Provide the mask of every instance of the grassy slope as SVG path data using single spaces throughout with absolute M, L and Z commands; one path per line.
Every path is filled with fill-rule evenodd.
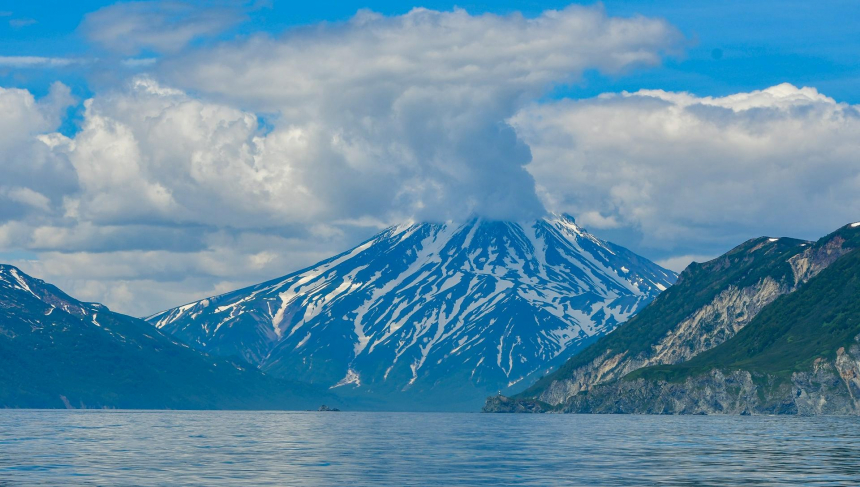
M 721 292 L 732 285 L 744 287 L 754 284 L 767 275 L 778 279 L 792 276 L 792 271 L 787 259 L 805 250 L 804 241 L 785 237 L 771 244 L 764 236 L 744 243 L 718 258 L 702 264 L 692 263 L 680 276 L 678 282 L 656 298 L 653 302 L 613 332 L 603 337 L 586 349 L 569 360 L 553 373 L 541 379 L 532 386 L 515 397 L 527 398 L 537 396 L 553 381 L 569 377 L 574 370 L 589 363 L 609 350 L 616 352 L 626 350 L 631 356 L 648 350 L 681 321 L 703 306 L 710 302 Z
M 838 348 L 849 346 L 860 332 L 860 249 L 856 249 L 838 260 L 795 292 L 781 297 L 761 311 L 757 317 L 731 340 L 684 363 L 672 366 L 658 366 L 641 369 L 630 374 L 626 378 L 662 379 L 681 382 L 688 377 L 704 373 L 715 368 L 726 370 L 744 370 L 769 374 L 787 380 L 794 371 L 809 370 L 816 358 L 834 359 Z

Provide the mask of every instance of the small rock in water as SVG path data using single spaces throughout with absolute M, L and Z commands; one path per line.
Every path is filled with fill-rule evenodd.
M 318 410 L 318 411 L 331 412 L 339 412 L 340 410 L 336 408 L 329 408 L 329 407 L 325 405 L 321 405 Z

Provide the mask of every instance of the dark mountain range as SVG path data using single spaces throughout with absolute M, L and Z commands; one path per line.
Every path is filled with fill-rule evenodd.
M 309 385 L 271 378 L 242 362 L 210 357 L 157 330 L 142 320 L 112 312 L 103 305 L 77 301 L 51 285 L 27 275 L 13 266 L 0 265 L 0 407 L 25 408 L 115 408 L 138 409 L 315 409 L 322 403 L 340 404 L 338 399 Z

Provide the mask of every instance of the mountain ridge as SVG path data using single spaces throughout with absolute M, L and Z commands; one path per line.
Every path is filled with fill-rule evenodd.
M 806 293 L 826 279 L 843 279 L 847 287 L 852 275 L 833 277 L 860 249 L 860 224 L 848 224 L 815 242 L 762 237 L 748 241 L 722 256 L 703 264 L 693 264 L 681 274 L 675 286 L 609 336 L 603 338 L 548 376 L 517 396 L 489 398 L 483 410 L 493 412 L 533 412 L 552 411 L 575 412 L 736 412 L 811 411 L 802 407 L 786 408 L 756 405 L 745 398 L 745 408 L 723 406 L 709 408 L 703 390 L 729 390 L 750 390 L 753 378 L 785 384 L 769 374 L 761 363 L 744 372 L 718 360 L 699 368 L 696 381 L 690 374 L 681 373 L 720 350 L 737 349 L 744 337 L 761 331 L 767 316 Z M 703 346 L 691 346 L 690 337 L 700 338 L 717 328 L 720 323 L 725 333 L 722 339 Z M 842 346 L 841 361 L 827 363 L 848 363 L 856 348 L 849 343 Z M 690 297 L 706 291 L 718 299 L 698 301 Z M 690 379 L 684 384 L 668 381 L 667 377 Z M 799 312 L 782 315 L 784 320 L 796 320 Z M 635 345 L 628 337 L 647 337 Z M 669 354 L 657 353 L 667 342 Z M 681 331 L 694 330 L 683 341 Z M 840 410 L 852 411 L 844 400 Z M 828 306 L 836 308 L 842 305 L 835 301 Z M 769 331 L 772 339 L 780 332 Z M 697 327 L 683 326 L 697 321 Z M 808 353 L 799 350 L 792 353 L 803 355 Z M 811 364 L 817 357 L 808 357 Z M 674 340 L 659 340 L 668 336 Z
M 599 335 L 612 329 L 673 283 L 676 275 L 627 250 L 586 233 L 570 216 L 557 215 L 526 224 L 475 219 L 459 224 L 414 224 L 391 227 L 354 248 L 302 270 L 263 283 L 163 311 L 147 318 L 154 326 L 174 334 L 195 347 L 221 355 L 238 354 L 265 371 L 280 376 L 296 377 L 337 389 L 339 394 L 355 392 L 385 401 L 392 397 L 419 396 L 413 406 L 423 407 L 429 398 L 441 405 L 450 405 L 468 395 L 469 409 L 481 404 L 476 394 L 514 387 L 541 373 Z
M 243 364 L 225 359 L 211 358 L 160 332 L 139 319 L 112 312 L 105 305 L 78 301 L 55 286 L 30 276 L 14 266 L 0 264 L 0 372 L 0 407 L 60 408 L 207 409 L 300 409 L 315 408 L 322 402 L 341 404 L 333 395 L 306 385 L 270 378 Z

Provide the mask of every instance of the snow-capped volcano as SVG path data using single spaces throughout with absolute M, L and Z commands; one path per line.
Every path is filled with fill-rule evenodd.
M 568 216 L 555 216 L 525 224 L 474 219 L 464 224 L 413 224 L 391 227 L 353 249 L 298 272 L 251 287 L 181 306 L 146 318 L 150 323 L 209 353 L 239 356 L 273 375 L 327 385 L 342 395 L 362 394 L 392 405 L 415 401 L 428 409 L 481 404 L 485 394 L 529 384 L 525 380 L 567 359 L 591 339 L 611 331 L 674 282 L 676 275 L 629 251 L 588 234 Z

